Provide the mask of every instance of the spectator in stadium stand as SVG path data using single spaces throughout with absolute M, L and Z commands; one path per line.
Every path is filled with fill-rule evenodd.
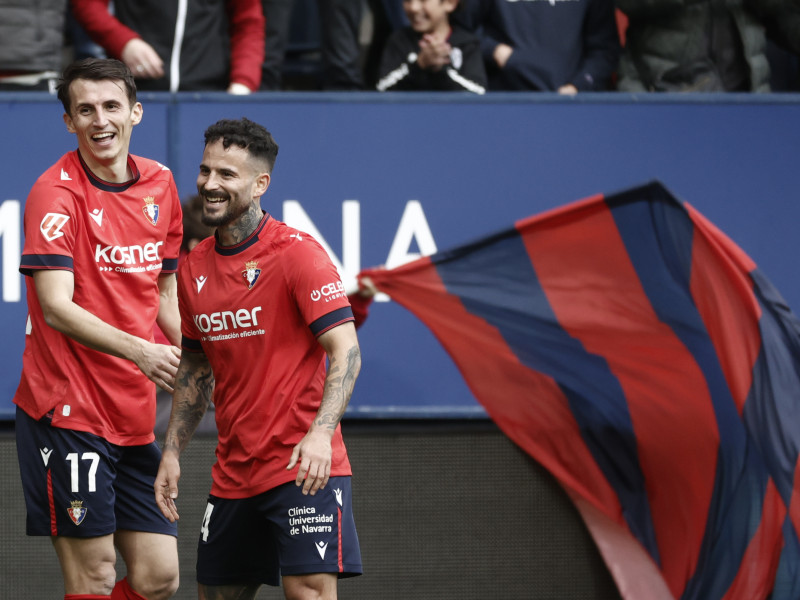
M 71 0 L 75 19 L 108 54 L 123 61 L 134 73 L 140 91 L 185 91 L 224 90 L 232 94 L 248 94 L 259 89 L 264 48 L 264 20 L 260 0 L 187 0 L 188 6 L 181 10 L 182 3 L 159 0 L 113 0 L 113 15 L 109 9 L 109 0 Z
M 25 242 L 20 269 L 26 280 L 29 317 L 20 383 L 15 395 L 17 448 L 27 512 L 27 535 L 51 536 L 64 576 L 65 600 L 111 599 L 116 600 L 161 600 L 173 596 L 178 584 L 177 531 L 152 501 L 152 490 L 161 454 L 153 433 L 157 386 L 171 391 L 179 361 L 180 328 L 175 274 L 182 235 L 180 202 L 171 172 L 156 161 L 128 154 L 132 129 L 143 119 L 132 73 L 118 60 L 89 58 L 67 66 L 57 88 L 67 130 L 76 135 L 78 148 L 64 155 L 35 182 L 26 203 L 24 219 Z M 116 546 L 127 567 L 127 576 L 115 584 Z M 154 344 L 151 332 L 156 321 L 173 345 Z
M 600 91 L 608 89 L 619 58 L 620 47 L 613 0 L 560 0 L 538 1 L 494 0 L 463 0 L 464 8 L 454 15 L 454 20 L 479 35 L 491 91 L 553 91 L 570 95 L 585 91 Z
M 317 0 L 317 8 L 319 12 L 320 46 L 321 63 L 319 88 L 326 91 L 357 91 L 363 89 L 363 75 L 361 69 L 361 50 L 359 36 L 363 12 L 362 0 Z M 295 0 L 261 0 L 266 23 L 266 50 L 263 56 L 263 68 L 262 89 L 273 91 L 283 89 L 282 72 L 290 36 L 291 15 Z
M 800 3 L 788 0 L 654 0 L 617 0 L 617 6 L 628 18 L 625 51 L 620 62 L 618 90 L 629 92 L 652 91 L 681 92 L 765 92 L 770 91 L 770 67 L 767 55 L 767 32 L 787 48 L 800 53 Z
M 486 75 L 480 48 L 480 40 L 473 34 L 457 25 L 450 25 L 450 14 L 458 8 L 459 0 L 403 0 L 403 7 L 410 25 L 394 32 L 389 38 L 384 49 L 379 71 L 379 80 L 376 87 L 380 91 L 467 91 L 483 95 L 487 86 Z
M 350 464 L 339 427 L 360 369 L 361 359 L 352 313 L 337 271 L 323 248 L 312 237 L 271 217 L 261 209 L 260 200 L 268 187 L 279 148 L 269 132 L 257 123 L 245 119 L 220 121 L 205 130 L 206 143 L 196 185 L 204 200 L 203 221 L 216 227 L 215 238 L 207 238 L 185 257 L 180 267 L 178 292 L 182 323 L 183 349 L 161 465 L 156 479 L 155 498 L 165 516 L 176 521 L 180 455 L 199 424 L 213 395 L 218 438 L 212 484 L 198 543 L 197 572 L 200 598 L 253 598 L 261 584 L 283 585 L 285 597 L 295 600 L 337 598 L 337 578 L 361 574 L 360 550 L 352 513 Z M 236 321 L 218 315 L 219 307 L 229 307 Z
M 21 1 L 13 3 L 5 2 L 0 4 L 0 91 L 47 91 L 55 95 L 56 82 L 62 67 L 65 20 L 67 5 L 67 0 L 43 0 L 39 2 L 27 2 Z

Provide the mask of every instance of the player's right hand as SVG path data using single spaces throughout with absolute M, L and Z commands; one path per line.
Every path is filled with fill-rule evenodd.
M 178 457 L 175 452 L 165 450 L 162 456 L 162 458 L 154 485 L 155 499 L 158 506 L 164 516 L 171 522 L 177 521 L 179 517 L 175 501 L 178 496 L 178 481 L 180 478 L 180 467 Z
M 148 378 L 165 391 L 172 393 L 178 367 L 180 363 L 181 350 L 177 347 L 154 343 L 144 342 L 141 347 L 138 354 L 134 359 L 135 364 Z

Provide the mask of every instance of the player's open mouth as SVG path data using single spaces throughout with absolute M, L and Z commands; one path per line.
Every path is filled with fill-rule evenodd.
M 226 197 L 217 197 L 205 196 L 205 198 L 206 202 L 211 203 L 220 203 L 225 202 L 229 199 Z
M 103 132 L 105 133 L 101 133 L 93 135 L 92 138 L 94 141 L 101 142 L 109 140 L 114 137 L 115 134 L 110 132 Z

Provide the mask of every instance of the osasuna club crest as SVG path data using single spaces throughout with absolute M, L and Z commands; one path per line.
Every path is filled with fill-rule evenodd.
M 247 261 L 245 264 L 245 269 L 242 273 L 243 277 L 248 285 L 248 289 L 252 289 L 259 277 L 261 273 L 261 269 L 257 268 L 258 266 L 258 261 Z
M 155 203 L 155 198 L 151 196 L 143 198 L 145 204 L 142 209 L 144 214 L 147 219 L 152 225 L 156 225 L 158 221 L 159 215 L 159 205 Z
M 80 525 L 85 518 L 89 508 L 83 507 L 83 501 L 77 500 L 71 502 L 71 506 L 67 510 L 68 514 L 71 519 L 76 525 Z

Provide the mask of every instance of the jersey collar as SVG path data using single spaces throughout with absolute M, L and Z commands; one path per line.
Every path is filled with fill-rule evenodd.
M 91 170 L 85 162 L 81 155 L 80 151 L 76 150 L 79 161 L 87 177 L 93 186 L 104 191 L 113 192 L 121 192 L 126 190 L 140 180 L 141 175 L 131 155 L 127 156 L 128 165 L 133 175 L 131 179 L 122 183 L 116 183 L 108 182 L 97 177 Z

